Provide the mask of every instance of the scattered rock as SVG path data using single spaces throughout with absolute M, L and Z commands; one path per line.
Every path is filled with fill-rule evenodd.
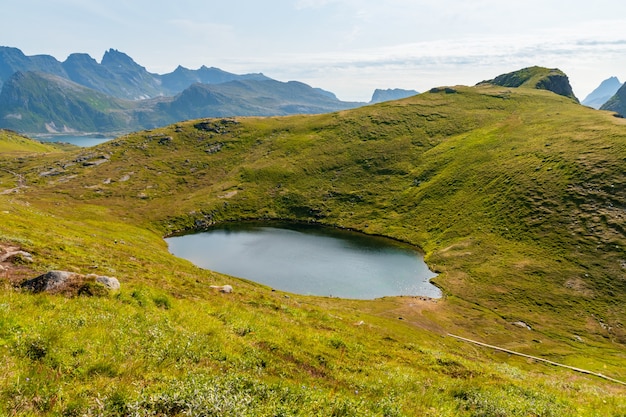
M 170 144 L 168 143 L 173 142 L 173 138 L 170 136 L 164 136 L 159 139 L 158 143 L 161 145 Z
M 531 326 L 526 323 L 522 321 L 515 321 L 517 322 L 512 322 L 511 324 L 518 327 L 527 329 L 528 330 L 532 330 Z
M 97 166 L 109 161 L 109 159 L 103 158 L 99 159 L 91 160 L 83 162 L 83 166 L 88 167 L 90 167 Z
M 6 262 L 17 263 L 21 261 L 24 262 L 33 262 L 32 254 L 21 250 L 14 251 L 9 251 L 4 254 L 0 255 L 0 262 Z
M 223 293 L 232 293 L 233 291 L 233 287 L 230 285 L 224 285 L 222 286 L 210 286 L 210 288 L 215 289 Z
M 240 123 L 233 119 L 222 119 L 220 120 L 207 120 L 194 124 L 194 128 L 202 131 L 219 134 L 225 134 L 229 132 L 229 127 Z
M 102 284 L 106 287 L 111 290 L 119 290 L 121 286 L 119 281 L 118 279 L 114 277 L 102 276 L 97 276 L 92 274 L 87 277 L 91 277 L 91 276 L 95 277 L 95 281 Z
M 39 176 L 44 177 L 50 176 L 61 175 L 62 173 L 63 172 L 55 168 L 50 169 L 50 170 L 42 172 L 39 173 Z
M 222 149 L 223 145 L 222 143 L 216 143 L 214 144 L 210 144 L 206 150 L 205 148 L 205 152 L 209 154 L 213 154 L 218 152 Z

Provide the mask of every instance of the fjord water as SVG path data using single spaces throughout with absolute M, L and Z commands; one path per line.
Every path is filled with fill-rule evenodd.
M 34 138 L 42 142 L 60 142 L 69 143 L 81 147 L 88 147 L 95 146 L 113 139 L 113 137 L 109 137 L 102 135 L 48 135 L 44 136 L 38 136 Z
M 200 267 L 257 282 L 279 290 L 300 294 L 326 296 L 355 299 L 372 299 L 387 296 L 424 296 L 435 298 L 442 296 L 440 290 L 428 281 L 437 275 L 430 271 L 419 252 L 412 247 L 392 240 L 342 230 L 302 225 L 284 225 L 230 224 L 216 227 L 204 232 L 166 238 L 171 253 L 191 261 Z

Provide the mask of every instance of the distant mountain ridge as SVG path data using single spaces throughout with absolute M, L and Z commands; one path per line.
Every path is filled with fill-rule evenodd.
M 127 55 L 114 49 L 106 51 L 100 64 L 87 54 L 73 53 L 63 63 L 48 55 L 25 56 L 18 48 L 0 47 L 0 127 L 32 133 L 93 132 L 123 132 L 160 126 L 191 118 L 230 116 L 264 116 L 300 113 L 322 113 L 357 107 L 367 103 L 339 101 L 333 93 L 295 81 L 279 82 L 259 73 L 238 75 L 216 68 L 203 66 L 196 71 L 179 66 L 171 73 L 162 75 L 151 73 Z
M 605 80 L 585 98 L 582 102 L 582 104 L 592 107 L 596 109 L 600 109 L 608 100 L 615 95 L 622 85 L 618 78 L 613 76 Z
M 617 91 L 609 100 L 600 107 L 601 110 L 607 110 L 615 112 L 622 117 L 626 117 L 626 83 L 617 90 Z
M 371 104 L 388 101 L 401 99 L 409 97 L 415 95 L 420 94 L 414 90 L 410 90 L 395 88 L 397 89 L 376 89 L 374 92 L 370 101 Z
M 100 64 L 87 54 L 75 53 L 62 62 L 48 55 L 25 56 L 18 48 L 0 47 L 0 127 L 31 133 L 89 132 L 118 133 L 157 127 L 192 118 L 240 116 L 266 116 L 325 113 L 362 106 L 368 103 L 340 101 L 333 93 L 295 81 L 279 82 L 260 73 L 239 75 L 230 73 L 217 68 L 203 66 L 196 71 L 179 66 L 171 73 L 162 75 L 151 73 L 127 55 L 114 49 L 106 51 Z M 577 101 L 568 78 L 561 70 L 534 66 L 505 74 L 478 84 L 493 84 L 506 87 L 544 89 Z M 389 89 L 375 91 L 371 103 L 398 99 L 418 94 L 413 90 Z
M 260 116 L 323 113 L 357 107 L 365 104 L 339 101 L 323 91 L 295 81 L 285 83 L 267 78 L 237 80 L 216 84 L 194 84 L 175 96 L 169 97 L 162 96 L 143 100 L 130 100 L 117 98 L 89 88 L 59 76 L 41 72 L 29 71 L 16 73 L 6 81 L 0 95 L 0 127 L 32 133 L 112 132 L 116 133 L 153 128 L 192 118 L 242 116 Z
M 80 53 L 72 53 L 63 63 L 48 55 L 26 56 L 19 48 L 5 47 L 0 47 L 0 87 L 16 72 L 36 71 L 56 75 L 103 93 L 119 98 L 135 100 L 174 95 L 182 91 L 191 85 L 198 82 L 207 84 L 220 83 L 241 79 L 245 80 L 250 79 L 265 80 L 270 79 L 262 74 L 251 74 L 237 75 L 215 68 L 209 68 L 203 66 L 197 70 L 191 70 L 180 66 L 173 72 L 162 75 L 151 73 L 144 67 L 138 64 L 129 56 L 115 49 L 110 49 L 105 52 L 100 64 L 88 54 Z

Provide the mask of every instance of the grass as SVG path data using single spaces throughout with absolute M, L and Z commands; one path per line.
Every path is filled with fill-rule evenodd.
M 0 244 L 17 246 L 33 254 L 34 263 L 5 271 L 4 290 L 0 297 L 1 409 L 7 415 L 358 415 L 507 416 L 624 415 L 626 406 L 623 386 L 477 347 L 446 337 L 448 332 L 625 380 L 624 280 L 625 240 L 622 208 L 626 203 L 624 170 L 626 129 L 620 120 L 543 90 L 459 86 L 406 99 L 327 115 L 226 120 L 190 121 L 160 129 L 134 133 L 93 148 L 16 158 L 6 153 L 0 160 L 0 191 L 16 188 L 16 173 L 23 177 L 23 186 L 11 194 L 0 194 Z M 201 269 L 168 254 L 163 235 L 239 219 L 279 219 L 326 224 L 390 237 L 422 247 L 445 297 L 427 302 L 414 297 L 388 297 L 370 302 L 295 295 Z M 11 280 L 52 269 L 117 276 L 123 285 L 120 292 L 95 298 L 23 294 L 12 287 Z M 235 288 L 234 294 L 222 294 L 209 287 L 229 283 Z M 519 320 L 531 325 L 532 331 L 513 325 Z

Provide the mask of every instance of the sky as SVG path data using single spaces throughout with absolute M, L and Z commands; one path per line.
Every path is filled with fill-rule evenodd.
M 169 0 L 3 0 L 0 45 L 19 48 L 27 55 L 51 55 L 63 62 L 70 53 L 87 53 L 100 62 L 105 51 L 112 48 L 127 54 L 150 72 L 161 74 L 172 72 L 179 64 L 192 70 L 204 65 L 239 74 L 260 73 L 280 81 L 297 80 L 332 92 L 344 101 L 369 101 L 375 88 L 399 88 L 426 91 L 432 87 L 452 85 L 472 85 L 498 75 L 534 65 L 560 69 L 566 73 L 577 97 L 582 100 L 605 79 L 614 76 L 626 82 L 626 3 L 622 0 L 529 0 L 519 1 L 495 0 Z

